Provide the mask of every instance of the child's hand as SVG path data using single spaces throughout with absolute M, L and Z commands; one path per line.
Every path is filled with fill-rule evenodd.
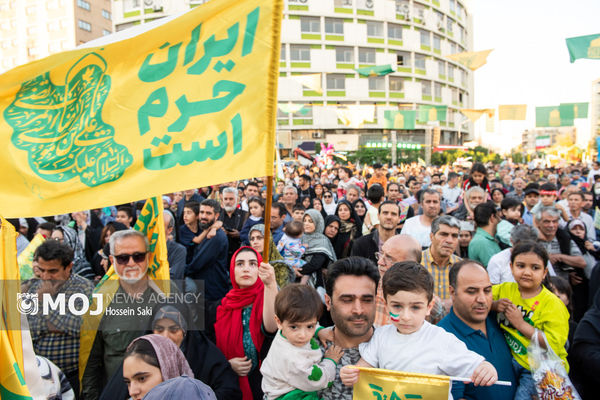
M 497 372 L 493 365 L 486 361 L 484 361 L 475 369 L 471 378 L 472 383 L 476 386 L 489 386 L 495 383 L 498 379 Z
M 496 311 L 501 313 L 505 313 L 506 309 L 513 304 L 509 299 L 505 298 L 501 299 L 496 302 Z
M 511 303 L 506 309 L 504 312 L 505 315 L 508 320 L 515 328 L 520 329 L 518 328 L 524 321 L 523 316 L 521 312 L 515 305 Z
M 336 346 L 335 344 L 330 347 L 329 347 L 325 353 L 324 357 L 334 360 L 337 364 L 341 358 L 344 354 L 344 350 L 339 346 Z
M 333 342 L 334 340 L 333 329 L 334 328 L 331 327 L 327 328 L 320 329 L 317 335 L 319 340 L 324 347 L 328 346 L 327 345 L 327 342 Z
M 359 375 L 360 370 L 358 369 L 353 366 L 349 365 L 350 366 L 344 366 L 340 371 L 340 378 L 343 384 L 347 386 L 352 386 L 358 381 Z

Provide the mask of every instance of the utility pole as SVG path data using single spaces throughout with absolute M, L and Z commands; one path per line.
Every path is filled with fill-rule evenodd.
M 391 134 L 391 141 L 392 145 L 391 150 L 391 156 L 392 160 L 391 165 L 392 166 L 397 163 L 397 131 L 392 129 Z

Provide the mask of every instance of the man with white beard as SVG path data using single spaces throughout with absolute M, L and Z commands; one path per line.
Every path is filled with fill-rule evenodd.
M 165 305 L 160 301 L 162 292 L 154 281 L 150 280 L 148 274 L 148 263 L 149 245 L 148 240 L 143 233 L 131 229 L 114 232 L 109 239 L 110 253 L 109 259 L 119 279 L 105 281 L 99 292 L 112 293 L 112 299 L 105 312 L 99 325 L 83 376 L 82 385 L 82 393 L 85 399 L 98 399 L 103 388 L 107 381 L 121 365 L 127 347 L 133 339 L 143 335 L 151 326 L 154 310 Z M 170 284 L 170 293 L 175 295 L 178 291 L 174 284 Z
M 233 254 L 241 245 L 240 238 L 240 233 L 246 219 L 247 212 L 238 207 L 238 190 L 234 187 L 225 187 L 222 192 L 222 209 L 225 211 L 220 213 L 219 220 L 223 222 L 223 227 L 228 239 L 228 260 L 230 260 Z

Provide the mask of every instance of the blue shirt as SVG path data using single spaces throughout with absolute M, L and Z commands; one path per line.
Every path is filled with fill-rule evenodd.
M 513 399 L 518 384 L 512 366 L 512 356 L 501 331 L 496 321 L 495 313 L 490 313 L 486 320 L 487 337 L 481 330 L 474 330 L 457 317 L 452 308 L 449 314 L 437 325 L 454 335 L 465 343 L 468 349 L 481 355 L 496 368 L 498 375 L 498 380 L 511 381 L 512 387 L 496 385 L 483 387 L 456 381 L 452 381 L 452 395 L 454 399 L 467 399 L 496 400 Z

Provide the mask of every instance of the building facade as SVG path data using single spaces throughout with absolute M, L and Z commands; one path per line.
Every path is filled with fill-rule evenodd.
M 32 0 L 0 0 L 0 73 L 29 62 L 63 51 L 70 50 L 81 44 L 112 32 L 112 23 L 111 0 L 48 0 L 44 1 Z
M 422 105 L 447 106 L 446 120 L 439 122 L 433 141 L 445 145 L 456 145 L 472 139 L 472 124 L 464 124 L 458 109 L 473 107 L 473 73 L 460 64 L 446 59 L 445 55 L 473 50 L 472 19 L 462 0 L 286 0 L 282 25 L 277 125 L 281 147 L 293 148 L 306 141 L 344 143 L 339 150 L 356 150 L 358 146 L 390 148 L 391 132 L 384 123 L 385 111 L 416 110 Z M 114 29 L 118 31 L 192 8 L 202 4 L 207 0 L 118 0 L 113 2 Z M 417 124 L 413 130 L 396 130 L 400 150 L 418 150 L 427 143 L 426 132 L 432 132 L 425 123 Z M 371 106 L 373 118 L 358 127 L 341 119 L 339 111 L 357 106 Z M 354 69 L 387 66 L 395 71 L 384 76 L 362 76 Z M 303 80 L 313 80 L 312 85 L 302 85 Z M 318 74 L 316 86 L 313 78 Z
M 360 147 L 375 143 L 389 147 L 390 130 L 384 128 L 385 111 L 416 110 L 421 105 L 447 105 L 447 120 L 440 122 L 439 143 L 444 144 L 458 144 L 471 139 L 469 125 L 460 126 L 464 118 L 457 112 L 461 108 L 471 108 L 473 103 L 473 77 L 471 72 L 460 64 L 447 60 L 445 55 L 472 50 L 472 19 L 462 2 L 455 0 L 287 0 L 284 13 L 280 62 L 279 103 L 295 109 L 304 104 L 304 108 L 298 113 L 278 111 L 278 129 L 291 131 L 293 145 L 309 140 L 327 141 L 327 135 L 358 135 Z M 373 121 L 368 121 L 359 129 L 346 126 L 339 117 L 338 109 L 358 105 L 375 105 L 375 115 Z M 415 130 L 398 130 L 398 143 L 426 144 L 426 126 L 417 124 Z M 297 76 L 321 73 L 322 94 L 298 83 Z M 361 76 L 354 69 L 373 67 L 390 64 L 395 71 L 384 76 Z

